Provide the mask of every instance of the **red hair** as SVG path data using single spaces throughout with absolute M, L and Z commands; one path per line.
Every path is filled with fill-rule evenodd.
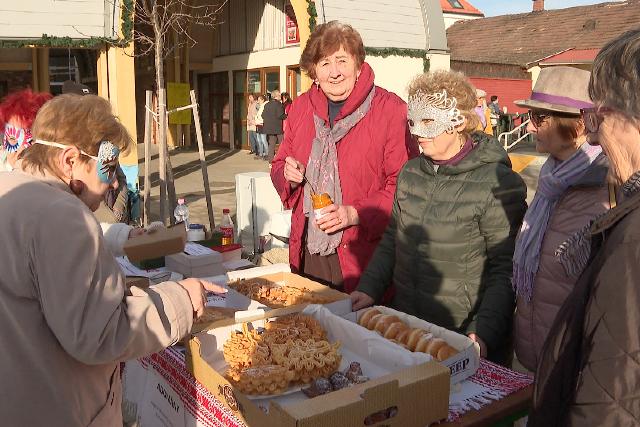
M 30 89 L 24 89 L 10 94 L 5 97 L 0 104 L 0 129 L 3 129 L 6 123 L 13 118 L 16 118 L 23 122 L 24 128 L 31 128 L 37 113 L 44 104 L 54 96 L 45 92 L 34 92 Z

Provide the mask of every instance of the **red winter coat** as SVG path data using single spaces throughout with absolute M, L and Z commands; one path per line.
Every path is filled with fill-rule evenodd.
M 337 145 L 339 170 L 343 205 L 353 205 L 358 212 L 361 224 L 344 230 L 341 243 L 337 250 L 343 276 L 345 291 L 350 293 L 354 290 L 378 243 L 388 223 L 399 171 L 409 158 L 417 155 L 417 144 L 410 135 L 407 124 L 407 106 L 397 95 L 377 87 L 369 112 Z M 303 185 L 292 191 L 284 176 L 285 157 L 291 156 L 303 164 L 307 165 L 315 135 L 314 114 L 328 122 L 328 100 L 322 91 L 315 86 L 293 101 L 285 127 L 285 138 L 272 164 L 271 177 L 274 185 L 287 209 L 293 209 L 289 247 L 290 263 L 293 271 L 300 271 L 307 225 L 303 210 Z M 353 91 L 335 120 L 336 122 L 355 111 L 366 98 L 374 84 L 374 72 L 365 62 Z

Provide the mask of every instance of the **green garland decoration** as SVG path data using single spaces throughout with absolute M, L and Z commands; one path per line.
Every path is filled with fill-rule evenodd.
M 40 39 L 8 40 L 0 40 L 0 48 L 48 47 L 55 48 L 95 48 L 104 44 L 119 47 L 123 47 L 128 45 L 132 39 L 134 23 L 133 18 L 134 0 L 123 0 L 121 29 L 123 34 L 123 38 L 92 37 L 84 39 L 74 39 L 70 37 L 66 37 L 50 36 L 44 33 Z
M 394 48 L 383 48 L 365 47 L 365 52 L 367 55 L 385 58 L 389 56 L 396 56 L 416 58 L 423 58 L 423 72 L 428 72 L 430 65 L 429 61 L 427 58 L 427 51 L 422 49 Z M 318 17 L 314 0 L 307 0 L 308 7 L 306 8 L 309 15 L 309 28 L 312 33 L 317 25 L 317 19 Z
M 389 56 L 396 56 L 416 58 L 421 58 L 423 61 L 423 72 L 428 72 L 430 64 L 427 58 L 427 51 L 422 49 L 396 48 L 383 48 L 365 47 L 365 52 L 367 55 L 385 58 Z
M 317 17 L 318 17 L 316 9 L 314 0 L 307 0 L 307 11 L 309 15 L 309 26 L 310 32 L 314 31 L 317 25 Z

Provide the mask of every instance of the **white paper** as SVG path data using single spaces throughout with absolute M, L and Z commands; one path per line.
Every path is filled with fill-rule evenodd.
M 185 413 L 183 401 L 166 380 L 154 371 L 150 369 L 143 396 L 143 400 L 138 410 L 140 425 L 145 426 L 185 427 Z
M 176 280 L 173 273 L 165 269 L 158 269 L 144 270 L 139 268 L 132 264 L 126 256 L 121 257 L 115 257 L 118 263 L 125 276 L 133 276 L 146 277 L 155 281 L 154 279 L 170 280 Z
M 189 255 L 196 256 L 206 255 L 214 253 L 215 252 L 211 249 L 202 245 L 195 243 L 191 242 L 187 242 L 185 246 L 184 252 Z

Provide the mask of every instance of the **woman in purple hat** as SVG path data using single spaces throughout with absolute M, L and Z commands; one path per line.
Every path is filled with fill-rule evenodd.
M 536 151 L 550 155 L 540 171 L 536 194 L 526 214 L 517 239 L 514 260 L 513 286 L 517 297 L 517 310 L 515 318 L 514 339 L 517 358 L 526 369 L 534 371 L 540 358 L 543 345 L 559 309 L 574 286 L 577 278 L 567 275 L 555 257 L 555 251 L 561 243 L 596 217 L 609 209 L 616 202 L 606 182 L 608 162 L 600 147 L 592 146 L 586 143 L 585 125 L 580 115 L 580 109 L 592 106 L 588 93 L 589 72 L 569 67 L 551 67 L 541 71 L 529 100 L 515 101 L 518 106 L 528 107 L 531 120 L 526 130 L 536 136 Z

